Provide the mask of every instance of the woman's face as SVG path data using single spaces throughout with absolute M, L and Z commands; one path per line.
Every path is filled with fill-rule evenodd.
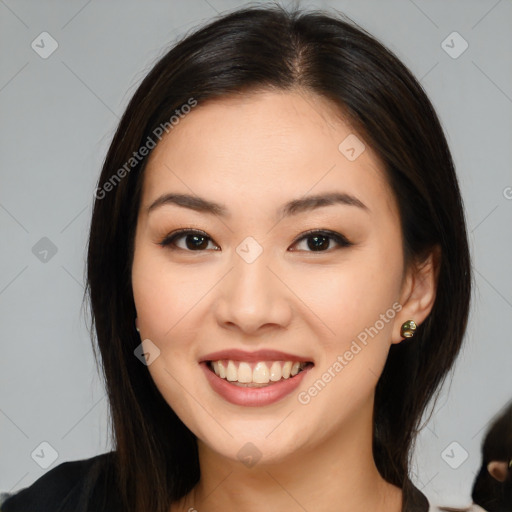
M 407 280 L 402 251 L 402 239 L 397 207 L 378 159 L 334 113 L 336 108 L 326 100 L 310 95 L 288 92 L 268 92 L 217 100 L 196 106 L 155 148 L 146 167 L 135 241 L 132 282 L 140 332 L 146 351 L 152 354 L 148 370 L 167 403 L 210 452 L 232 459 L 261 458 L 261 462 L 276 462 L 336 439 L 371 438 L 371 422 L 374 390 L 392 343 L 400 342 L 399 325 L 408 318 L 403 303 Z M 177 230 L 196 230 L 173 237 Z M 208 361 L 216 361 L 218 377 Z

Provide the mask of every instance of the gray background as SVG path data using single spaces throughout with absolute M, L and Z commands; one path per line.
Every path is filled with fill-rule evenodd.
M 57 458 L 47 470 L 64 461 L 88 457 L 109 450 L 107 405 L 103 388 L 97 373 L 81 306 L 87 233 L 96 179 L 118 120 L 135 88 L 155 60 L 176 38 L 221 12 L 245 4 L 228 0 L 158 1 L 44 1 L 0 0 L 0 155 L 1 163 L 0 218 L 1 239 L 0 302 L 2 345 L 0 376 L 0 490 L 13 492 L 32 483 L 44 473 L 55 449 Z M 480 442 L 490 419 L 512 396 L 510 325 L 512 302 L 512 275 L 510 268 L 512 241 L 512 86 L 512 5 L 510 1 L 349 0 L 304 2 L 300 5 L 340 9 L 388 45 L 420 79 L 441 117 L 456 163 L 466 207 L 475 274 L 475 293 L 466 345 L 451 379 L 418 441 L 414 459 L 414 481 L 435 504 L 468 505 L 472 482 L 480 461 Z M 51 41 L 37 36 L 46 31 L 58 42 L 58 49 L 45 60 L 31 48 L 32 40 L 48 51 Z M 452 56 L 463 48 L 463 40 L 446 37 L 456 30 L 470 46 L 458 58 Z

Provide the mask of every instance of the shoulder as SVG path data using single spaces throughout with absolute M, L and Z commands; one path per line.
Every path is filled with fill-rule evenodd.
M 91 509 L 91 502 L 110 502 L 108 510 L 117 510 L 110 505 L 116 501 L 114 496 L 107 496 L 107 491 L 113 492 L 115 488 L 115 473 L 114 466 L 115 452 L 109 452 L 90 458 L 62 463 L 46 473 L 30 486 L 11 495 L 7 499 L 1 506 L 1 512 L 72 512 L 84 512 Z M 95 506 L 94 510 L 102 510 L 102 508 Z

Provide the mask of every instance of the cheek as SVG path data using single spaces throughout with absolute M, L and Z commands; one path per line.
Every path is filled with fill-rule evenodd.
M 205 293 L 200 284 L 200 279 L 192 278 L 190 272 L 170 271 L 170 265 L 162 264 L 160 256 L 141 248 L 135 255 L 132 270 L 132 286 L 141 338 L 151 340 L 159 349 L 159 354 L 147 368 L 155 384 L 166 401 L 186 424 L 194 424 L 193 404 L 189 403 L 189 396 L 183 390 L 189 377 L 185 368 L 189 368 L 195 356 L 189 342 L 195 329 L 187 322 L 193 315 L 194 307 Z M 208 283 L 204 283 L 205 289 Z
M 314 381 L 308 382 L 299 396 L 300 404 L 311 404 L 315 411 L 320 411 L 326 422 L 334 424 L 340 421 L 340 414 L 355 415 L 364 402 L 371 398 L 388 356 L 395 316 L 400 306 L 396 301 L 399 279 L 399 272 L 378 270 L 361 259 L 358 263 L 352 263 L 336 270 L 331 269 L 303 279 L 303 290 L 307 291 L 307 304 L 329 329 L 329 333 L 323 337 L 318 337 L 318 363 Z M 333 410 L 332 404 L 343 400 L 343 411 Z
M 184 271 L 163 262 L 161 257 L 146 253 L 142 250 L 134 258 L 132 270 L 132 285 L 135 304 L 140 329 L 144 336 L 158 340 L 173 339 L 179 342 L 179 337 L 172 337 L 178 329 L 182 329 L 186 324 L 185 318 L 200 301 L 212 285 L 209 281 L 213 279 L 202 273 L 197 273 L 190 269 Z
M 399 295 L 401 275 L 399 265 L 383 267 L 382 260 L 362 257 L 353 259 L 335 267 L 318 268 L 313 271 L 298 273 L 295 280 L 300 297 L 304 303 L 329 329 L 325 341 L 336 345 L 345 344 L 376 324 L 379 331 L 386 335 L 391 332 L 393 319 L 396 313 L 393 307 Z M 383 322 L 381 315 L 385 317 Z

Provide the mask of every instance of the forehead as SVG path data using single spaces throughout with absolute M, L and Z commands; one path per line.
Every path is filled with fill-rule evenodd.
M 261 206 L 267 203 L 303 196 L 309 193 L 323 193 L 336 190 L 352 193 L 368 205 L 396 214 L 396 205 L 381 162 L 372 150 L 342 117 L 336 105 L 328 99 L 301 92 L 267 91 L 212 100 L 198 104 L 189 114 L 184 115 L 153 151 L 146 167 L 143 186 L 143 201 L 147 202 L 160 193 L 174 191 L 209 197 L 215 196 L 246 207 L 253 202 Z

